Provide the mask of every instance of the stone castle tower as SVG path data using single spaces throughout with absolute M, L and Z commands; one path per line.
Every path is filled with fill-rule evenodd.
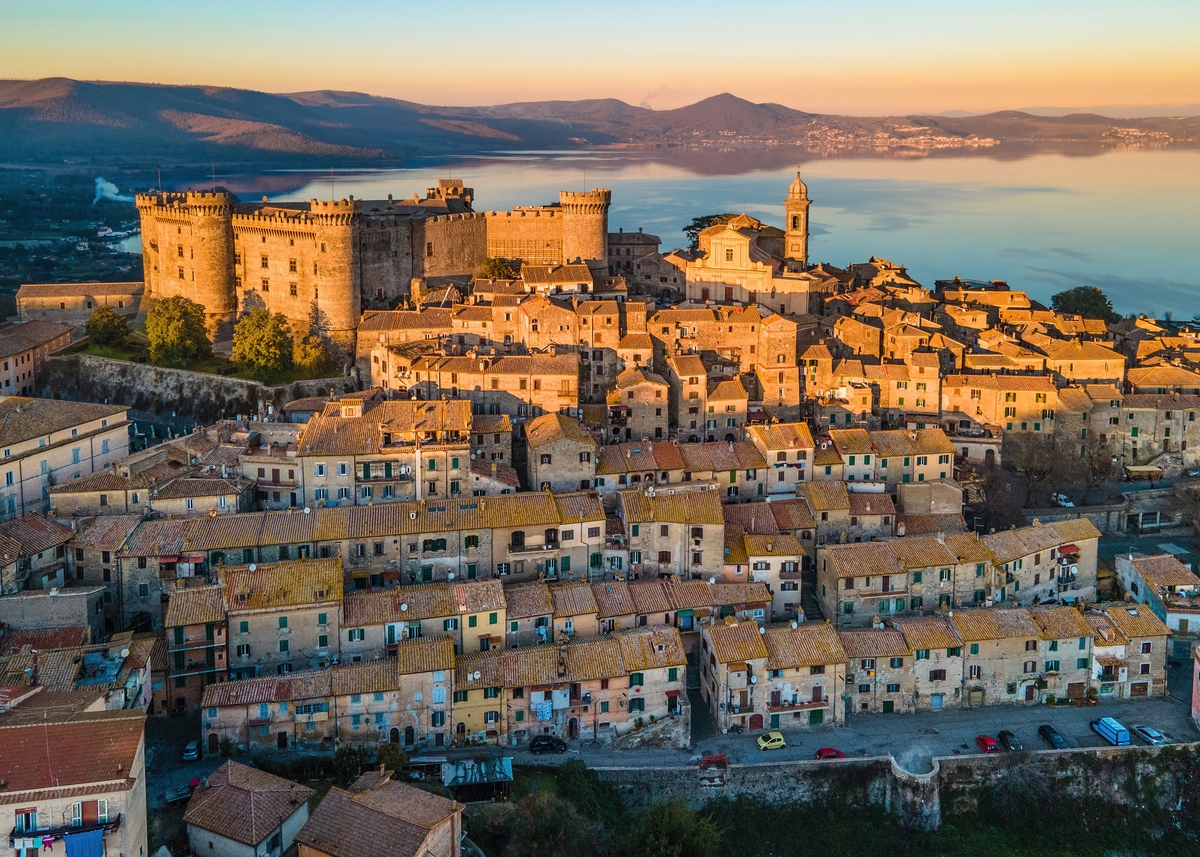
M 141 216 L 145 287 L 143 306 L 148 306 L 159 300 L 181 294 L 204 305 L 210 336 L 230 335 L 237 308 L 235 292 L 233 214 L 234 198 L 230 193 L 187 192 L 136 195 L 136 204 Z
M 807 188 L 797 169 L 796 178 L 789 187 L 787 199 L 784 200 L 786 218 L 785 231 L 785 257 L 806 264 L 809 238 L 808 212 L 811 202 L 807 194 Z
M 560 205 L 562 212 L 562 254 L 564 262 L 573 262 L 577 259 L 607 261 L 608 214 L 611 203 L 611 191 L 606 189 L 593 189 L 582 192 L 560 191 Z

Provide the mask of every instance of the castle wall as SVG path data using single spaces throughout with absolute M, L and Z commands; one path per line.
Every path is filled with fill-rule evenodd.
M 553 209 L 521 209 L 511 212 L 487 212 L 487 256 L 509 260 L 520 260 L 533 264 L 555 265 L 563 263 L 563 218 L 560 212 Z
M 259 307 L 285 315 L 291 323 L 293 335 L 302 336 L 308 332 L 308 319 L 318 286 L 318 278 L 314 271 L 319 255 L 319 241 L 316 227 L 305 220 L 271 216 L 257 212 L 250 214 L 241 214 L 233 216 L 233 228 L 235 236 L 235 287 L 239 314 Z
M 463 275 L 474 275 L 487 255 L 488 237 L 488 222 L 480 213 L 442 215 L 413 221 L 413 246 L 417 255 L 413 265 L 420 270 L 414 276 L 429 277 Z
M 363 286 L 362 295 L 362 310 L 395 308 L 399 300 L 409 294 L 411 281 L 414 276 L 414 254 L 415 250 L 413 221 L 405 217 L 384 216 L 380 217 L 364 217 L 359 230 L 359 261 Z
M 593 189 L 585 192 L 560 191 L 560 200 L 563 222 L 562 233 L 564 261 L 569 262 L 579 259 L 607 261 L 608 212 L 611 201 L 611 191 L 603 189 Z

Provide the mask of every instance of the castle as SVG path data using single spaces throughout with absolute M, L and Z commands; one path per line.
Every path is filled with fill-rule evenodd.
M 522 207 L 509 211 L 475 212 L 472 208 L 474 192 L 459 180 L 439 180 L 438 186 L 408 200 L 312 200 L 308 203 L 239 203 L 232 194 L 221 192 L 159 192 L 137 195 L 136 202 L 141 218 L 145 280 L 143 312 L 157 300 L 181 294 L 205 306 L 210 336 L 227 339 L 239 311 L 261 306 L 284 315 L 302 330 L 315 320 L 332 341 L 350 347 L 363 310 L 391 308 L 409 293 L 413 278 L 472 276 L 486 257 L 543 265 L 580 261 L 605 266 L 611 191 L 602 188 L 583 192 L 561 191 L 558 204 Z

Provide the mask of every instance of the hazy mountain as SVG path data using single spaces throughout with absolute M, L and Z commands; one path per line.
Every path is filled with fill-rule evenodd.
M 42 162 L 81 158 L 133 162 L 235 162 L 329 164 L 402 161 L 420 155 L 449 155 L 508 149 L 620 144 L 647 145 L 772 144 L 801 145 L 815 150 L 946 149 L 1014 144 L 1193 143 L 1200 137 L 1200 119 L 1143 118 L 1118 120 L 1094 114 L 1039 116 L 1014 110 L 978 116 L 853 117 L 813 114 L 772 103 L 756 104 L 726 93 L 674 110 L 651 110 L 611 99 L 514 103 L 487 107 L 439 107 L 354 92 L 326 91 L 274 94 L 220 87 L 159 85 L 46 79 L 35 81 L 0 81 L 0 160 Z

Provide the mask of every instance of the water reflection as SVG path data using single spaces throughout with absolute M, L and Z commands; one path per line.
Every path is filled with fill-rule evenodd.
M 1005 280 L 1044 301 L 1058 290 L 1086 283 L 1106 290 L 1120 312 L 1172 312 L 1181 319 L 1200 312 L 1200 292 L 1194 253 L 1200 228 L 1200 153 L 1192 151 L 1113 151 L 1086 157 L 1048 152 L 1015 159 L 1004 156 L 893 158 L 825 157 L 779 148 L 721 150 L 613 150 L 578 152 L 518 152 L 411 168 L 334 173 L 290 172 L 221 176 L 217 179 L 245 199 L 301 200 L 332 195 L 373 198 L 409 196 L 452 174 L 475 188 L 478 211 L 557 200 L 558 190 L 602 186 L 613 189 L 611 228 L 643 229 L 661 236 L 666 250 L 684 243 L 682 229 L 694 216 L 721 211 L 743 211 L 770 222 L 781 223 L 783 195 L 798 163 L 803 170 L 813 202 L 811 259 L 843 264 L 876 255 L 906 264 L 914 278 L 926 284 L 953 276 Z

